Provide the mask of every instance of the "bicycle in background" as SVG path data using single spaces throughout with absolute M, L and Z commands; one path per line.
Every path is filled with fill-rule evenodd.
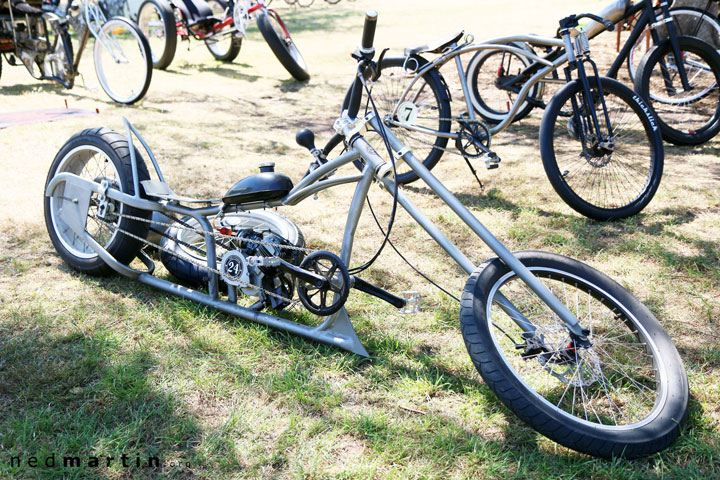
M 131 104 L 143 98 L 149 87 L 152 75 L 150 48 L 146 37 L 134 23 L 122 17 L 114 17 L 107 19 L 100 3 L 95 0 L 82 0 L 79 6 L 68 0 L 65 7 L 59 6 L 59 1 L 48 2 L 38 9 L 20 0 L 8 0 L 9 7 L 0 9 L 0 51 L 9 65 L 24 65 L 33 78 L 58 82 L 66 88 L 72 88 L 79 73 L 79 64 L 90 35 L 94 38 L 93 56 L 96 74 L 102 88 L 111 99 L 118 103 Z M 71 41 L 70 26 L 79 42 L 76 52 Z

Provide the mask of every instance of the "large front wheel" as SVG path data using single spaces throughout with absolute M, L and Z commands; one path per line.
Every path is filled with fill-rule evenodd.
M 275 11 L 271 10 L 267 10 L 258 14 L 257 19 L 257 25 L 263 37 L 274 54 L 286 70 L 298 81 L 307 81 L 310 77 L 306 64 L 303 58 L 282 21 Z
M 633 458 L 652 454 L 665 448 L 678 436 L 687 415 L 689 395 L 687 376 L 676 348 L 658 321 L 647 308 L 620 285 L 601 273 L 578 261 L 559 255 L 540 252 L 519 252 L 516 256 L 575 316 L 588 331 L 589 347 L 582 346 L 573 339 L 564 323 L 516 274 L 497 258 L 485 263 L 472 274 L 463 293 L 461 307 L 462 332 L 468 352 L 475 366 L 487 384 L 507 407 L 537 431 L 566 447 L 594 456 Z
M 590 95 L 588 99 L 580 81 L 576 80 L 563 87 L 548 104 L 540 126 L 540 146 L 544 169 L 554 189 L 567 204 L 583 215 L 598 220 L 609 220 L 628 217 L 640 212 L 652 199 L 660 183 L 663 167 L 664 154 L 658 122 L 642 99 L 628 88 L 613 79 L 589 77 Z M 595 124 L 593 112 L 597 118 L 599 129 Z
M 103 24 L 98 35 L 95 39 L 94 54 L 95 68 L 98 79 L 103 89 L 110 98 L 118 103 L 131 104 L 136 102 L 144 96 L 149 87 L 152 74 L 152 56 L 148 41 L 136 24 L 122 17 L 113 17 Z

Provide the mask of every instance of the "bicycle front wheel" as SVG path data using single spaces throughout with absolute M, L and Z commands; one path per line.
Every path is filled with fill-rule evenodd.
M 99 34 L 95 39 L 94 54 L 95 68 L 98 79 L 103 89 L 110 98 L 119 103 L 130 104 L 134 103 L 141 99 L 147 91 L 151 80 L 152 72 L 152 58 L 150 49 L 147 39 L 136 25 L 127 19 L 120 17 L 112 17 L 101 28 Z
M 554 189 L 569 206 L 587 217 L 598 220 L 609 220 L 628 217 L 640 212 L 650 201 L 658 188 L 662 174 L 664 153 L 658 124 L 647 105 L 631 90 L 613 79 L 588 77 L 591 98 L 586 98 L 582 82 L 574 80 L 560 90 L 549 103 L 542 120 L 540 130 L 540 148 L 545 171 Z M 595 111 L 600 131 L 595 128 L 592 115 Z M 599 93 L 601 85 L 604 96 Z
M 720 91 L 718 87 L 720 80 L 720 55 L 708 44 L 696 38 L 688 37 L 678 37 L 683 67 L 690 89 L 684 89 L 680 76 L 680 68 L 668 40 L 652 48 L 639 65 L 635 83 L 635 90 L 645 99 L 649 101 L 656 113 L 663 137 L 668 142 L 678 145 L 699 145 L 714 137 L 720 130 Z
M 205 40 L 205 44 L 212 55 L 218 60 L 225 62 L 232 62 L 238 55 L 241 49 L 242 43 L 242 38 L 231 33 L 235 27 L 231 24 Z M 214 16 L 220 19 L 225 19 L 227 15 L 234 14 L 228 10 L 227 3 L 223 0 L 208 0 L 207 2 L 212 10 Z
M 262 35 L 270 48 L 276 57 L 287 71 L 298 81 L 307 81 L 310 77 L 306 64 L 303 58 L 281 19 L 274 10 L 268 10 L 257 15 L 257 25 Z
M 652 454 L 665 448 L 677 437 L 687 416 L 689 394 L 687 377 L 680 357 L 670 338 L 650 311 L 624 288 L 605 275 L 578 261 L 559 255 L 542 252 L 520 252 L 515 255 L 580 321 L 581 326 L 589 331 L 590 346 L 583 347 L 573 339 L 564 323 L 519 277 L 497 258 L 483 264 L 469 278 L 462 296 L 460 317 L 463 337 L 470 357 L 486 383 L 506 406 L 538 432 L 567 447 L 591 455 L 607 458 L 616 456 L 633 458 Z

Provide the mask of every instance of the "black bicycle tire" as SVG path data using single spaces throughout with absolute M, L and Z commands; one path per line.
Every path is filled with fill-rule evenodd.
M 230 63 L 234 61 L 240 53 L 242 45 L 242 38 L 232 35 L 230 41 L 230 45 L 226 53 L 220 54 L 216 54 L 210 47 L 207 40 L 205 42 L 206 47 L 213 57 L 216 59 L 226 63 Z M 227 9 L 227 3 L 223 0 L 210 0 L 216 2 L 221 5 L 225 9 Z
M 161 55 L 158 55 L 158 60 L 153 62 L 153 68 L 164 70 L 171 64 L 176 52 L 177 44 L 177 31 L 175 19 L 172 9 L 166 0 L 145 0 L 138 10 L 138 26 L 140 26 L 140 15 L 144 7 L 150 4 L 154 5 L 162 18 L 163 25 L 165 30 L 163 51 Z M 146 36 L 149 45 L 150 40 L 148 35 Z
M 436 69 L 431 69 L 423 74 L 423 78 L 432 91 L 437 103 L 440 119 L 451 119 L 451 108 L 449 94 L 440 74 Z M 438 163 L 442 156 L 449 139 L 445 137 L 436 136 L 433 149 L 424 159 L 419 159 L 429 171 Z M 382 70 L 386 68 L 401 67 L 405 64 L 405 57 L 384 57 L 379 64 L 380 76 L 378 81 L 382 81 Z M 396 184 L 408 184 L 418 180 L 418 176 L 412 170 L 398 174 Z M 451 120 L 441 120 L 438 127 L 438 131 L 450 134 L 451 126 Z M 343 103 L 342 110 L 346 110 L 349 104 L 352 85 L 347 91 Z M 416 55 L 412 57 L 418 62 L 418 70 L 429 62 L 422 57 Z M 355 161 L 356 168 L 362 169 L 361 161 Z M 381 116 L 389 112 L 379 112 Z
M 636 92 L 648 102 L 655 112 L 662 135 L 665 140 L 678 146 L 699 145 L 706 142 L 715 136 L 720 130 L 720 96 L 718 87 L 720 83 L 720 54 L 707 43 L 693 37 L 679 36 L 678 41 L 681 50 L 691 52 L 700 57 L 710 68 L 715 78 L 715 88 L 709 92 L 718 100 L 713 114 L 703 127 L 697 130 L 684 132 L 671 126 L 662 115 L 658 114 L 651 100 L 650 87 L 650 79 L 655 68 L 659 61 L 672 51 L 669 39 L 651 48 L 639 65 L 634 87 Z
M 634 200 L 622 207 L 616 208 L 603 208 L 592 204 L 582 198 L 568 185 L 559 169 L 554 149 L 554 131 L 560 117 L 560 109 L 572 95 L 582 91 L 582 83 L 578 80 L 573 80 L 556 93 L 547 106 L 541 122 L 539 136 L 542 161 L 548 179 L 559 196 L 572 208 L 583 215 L 592 219 L 603 221 L 625 218 L 637 214 L 651 201 L 659 186 L 662 175 L 664 155 L 664 151 L 657 121 L 647 104 L 631 90 L 616 80 L 605 77 L 600 77 L 602 87 L 605 94 L 611 92 L 628 104 L 641 120 L 651 148 L 651 165 L 649 179 L 644 186 L 643 190 Z M 591 87 L 597 86 L 597 77 L 587 77 Z
M 271 50 L 278 60 L 283 66 L 296 80 L 301 82 L 309 80 L 310 76 L 306 66 L 300 65 L 290 53 L 283 39 L 279 37 L 275 29 L 271 24 L 270 15 L 275 21 L 279 22 L 279 20 L 274 12 L 268 10 L 260 13 L 257 17 L 257 26 Z M 296 50 L 303 64 L 305 63 L 304 59 L 291 37 L 290 41 Z
M 487 112 L 500 113 L 492 108 L 483 101 L 478 88 L 478 83 L 477 79 L 483 64 L 490 56 L 496 52 L 503 52 L 503 50 L 487 50 L 479 50 L 472 58 L 468 64 L 466 75 L 467 83 L 470 88 L 470 93 L 472 96 L 471 101 L 476 112 L 487 122 L 491 124 L 498 124 L 503 121 L 489 116 Z M 525 105 L 517 112 L 512 121 L 513 123 L 521 120 L 531 113 L 535 106 L 526 100 L 525 98 Z M 533 86 L 528 93 L 528 97 L 535 97 L 540 86 L 539 82 Z M 515 56 L 512 52 L 506 52 Z M 482 110 L 486 107 L 487 111 Z
M 129 145 L 125 136 L 106 128 L 93 128 L 84 130 L 72 136 L 57 153 L 49 170 L 45 186 L 53 179 L 60 164 L 67 154 L 78 147 L 89 146 L 99 149 L 112 161 L 117 171 L 123 192 L 134 196 L 134 189 Z M 45 196 L 44 201 L 44 214 L 46 227 L 52 243 L 60 256 L 72 269 L 93 275 L 105 275 L 114 271 L 98 256 L 93 259 L 85 259 L 75 256 L 64 247 L 55 230 L 52 218 L 50 197 Z M 119 262 L 127 264 L 134 259 L 144 244 L 137 239 L 118 233 L 117 237 L 106 246 L 106 250 Z M 141 238 L 146 238 L 149 228 L 149 223 L 138 220 L 123 218 L 119 224 L 119 228 Z M 150 179 L 149 173 L 139 151 L 134 149 L 137 162 L 138 178 L 140 182 Z M 151 212 L 127 206 L 123 214 L 149 219 Z M 141 196 L 145 194 L 141 188 Z
M 600 272 L 574 259 L 546 252 L 524 251 L 515 253 L 516 258 L 525 266 L 550 277 L 576 282 L 604 299 L 625 314 L 623 321 L 635 326 L 640 325 L 653 342 L 665 368 L 667 395 L 658 412 L 646 424 L 630 429 L 607 427 L 581 420 L 571 414 L 562 414 L 548 402 L 538 399 L 538 394 L 516 374 L 493 339 L 494 331 L 501 337 L 501 332 L 491 329 L 487 315 L 489 297 L 511 271 L 499 258 L 489 260 L 475 270 L 468 280 L 462 295 L 460 316 L 461 328 L 466 347 L 475 367 L 486 383 L 502 402 L 522 420 L 543 435 L 569 448 L 591 455 L 604 458 L 618 457 L 635 458 L 652 454 L 665 448 L 677 438 L 687 418 L 689 399 L 688 380 L 680 357 L 670 338 L 650 311 L 622 286 Z
M 688 12 L 694 12 L 702 15 L 709 23 L 713 23 L 717 26 L 717 30 L 720 31 L 720 20 L 716 16 L 709 12 L 700 8 L 688 6 L 683 6 L 679 7 L 674 7 L 669 9 L 671 16 L 675 13 Z M 626 65 L 630 82 L 634 84 L 636 78 L 632 66 L 632 53 L 635 49 L 631 47 L 626 60 Z M 678 35 L 693 36 L 683 32 L 678 31 Z M 656 7 L 656 9 L 661 11 L 661 7 Z M 677 20 L 674 23 L 677 29 Z

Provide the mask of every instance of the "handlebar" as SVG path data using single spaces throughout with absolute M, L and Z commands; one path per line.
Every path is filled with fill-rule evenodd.
M 564 18 L 560 20 L 560 27 L 558 30 L 558 36 L 560 36 L 562 30 L 565 30 L 577 27 L 579 24 L 578 20 L 582 18 L 588 18 L 597 22 L 601 23 L 607 31 L 614 31 L 614 23 L 599 16 L 594 14 L 586 13 L 584 14 L 572 15 Z
M 358 62 L 362 75 L 366 74 L 366 67 L 372 66 L 372 60 L 375 51 L 373 46 L 378 14 L 375 10 L 367 10 L 365 18 L 360 48 L 354 55 Z M 362 82 L 358 74 L 356 77 L 352 87 L 352 91 L 348 105 L 348 116 L 351 118 L 356 118 L 359 110 L 362 96 Z
M 364 51 L 369 51 L 373 49 L 374 39 L 378 15 L 377 11 L 373 10 L 367 10 L 364 23 L 362 38 L 361 43 L 361 49 Z

